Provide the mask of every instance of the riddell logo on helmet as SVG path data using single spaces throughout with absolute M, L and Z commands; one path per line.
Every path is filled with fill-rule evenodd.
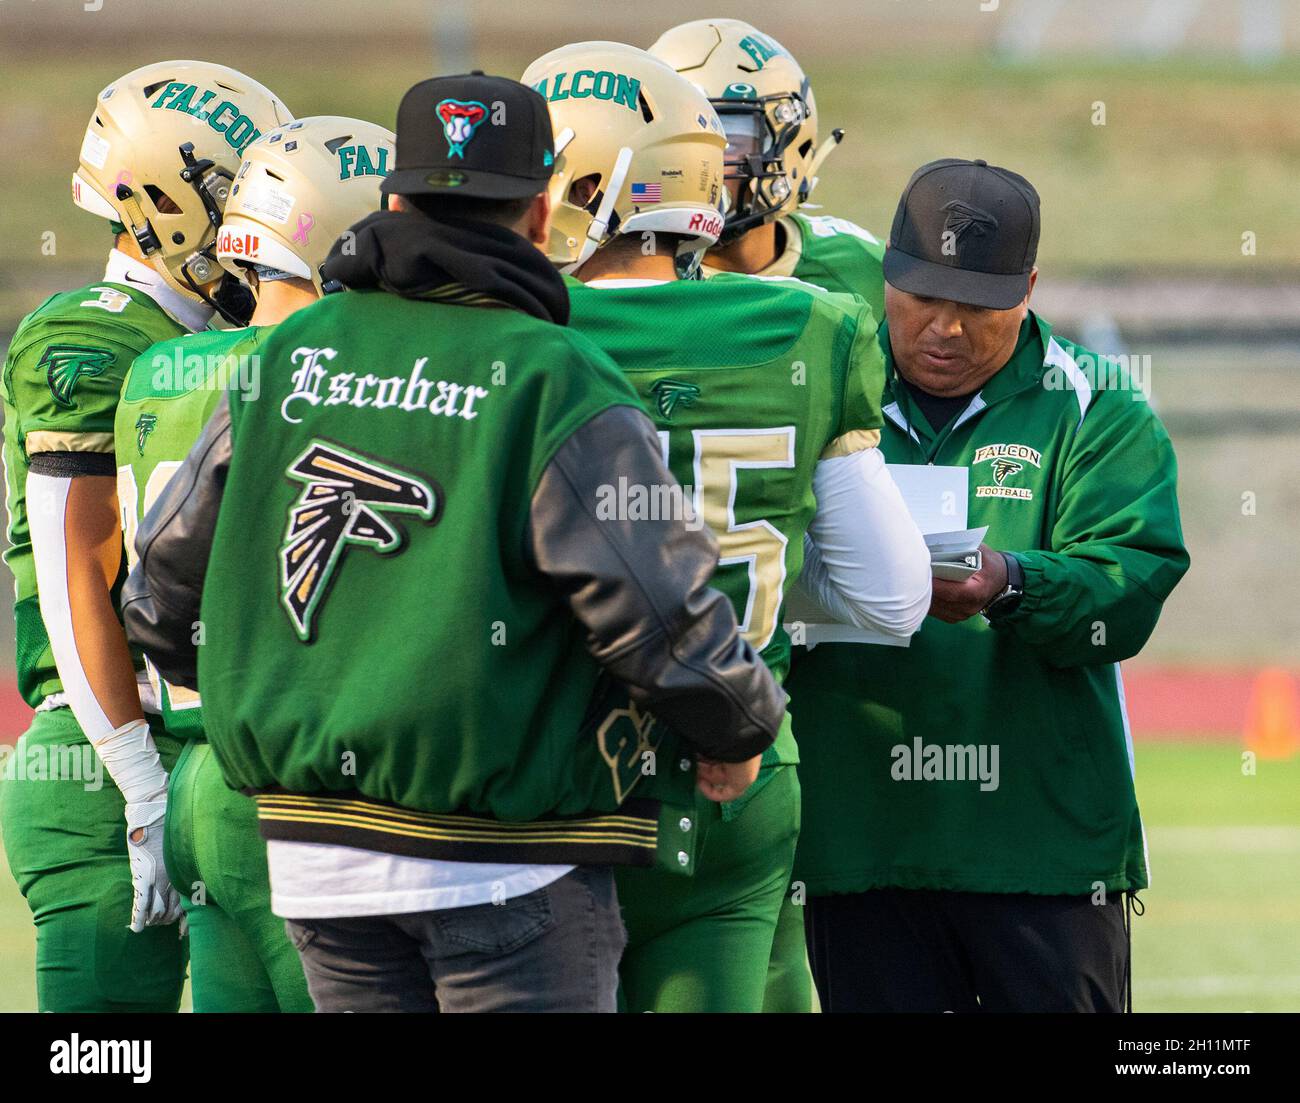
M 260 239 L 258 235 L 251 233 L 242 233 L 238 234 L 228 229 L 223 229 L 219 234 L 217 244 L 218 252 L 220 253 L 256 259 L 260 249 Z
M 721 217 L 714 215 L 705 215 L 700 212 L 692 215 L 688 225 L 689 230 L 696 231 L 717 236 L 722 232 L 723 224 Z

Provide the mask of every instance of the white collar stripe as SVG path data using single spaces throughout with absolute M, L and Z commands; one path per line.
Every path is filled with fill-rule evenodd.
M 1044 365 L 1059 367 L 1073 386 L 1080 409 L 1079 424 L 1081 424 L 1092 399 L 1093 389 L 1086 376 L 1066 350 L 1053 337 L 1049 341 L 1047 352 L 1044 358 Z
M 214 312 L 202 302 L 182 294 L 167 284 L 153 267 L 115 248 L 110 252 L 103 279 L 107 282 L 122 284 L 134 288 L 151 299 L 166 313 L 189 331 L 196 332 L 206 328 Z
M 919 444 L 919 437 L 903 415 L 899 403 L 895 401 L 884 407 L 882 413 L 911 436 L 911 438 Z

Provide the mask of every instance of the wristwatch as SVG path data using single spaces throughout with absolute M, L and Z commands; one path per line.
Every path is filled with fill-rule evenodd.
M 1003 556 L 1007 571 L 1007 586 L 990 601 L 982 611 L 982 615 L 987 619 L 992 620 L 1011 614 L 1019 607 L 1024 593 L 1024 575 L 1023 568 L 1016 557 L 1010 553 L 998 552 Z

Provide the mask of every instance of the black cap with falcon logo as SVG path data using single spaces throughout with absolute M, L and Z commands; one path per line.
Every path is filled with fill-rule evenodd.
M 914 173 L 900 199 L 883 265 L 886 282 L 910 294 L 996 309 L 1011 309 L 1024 299 L 1035 260 L 1039 234 L 1039 197 L 1024 177 L 980 160 L 944 159 L 925 164 Z

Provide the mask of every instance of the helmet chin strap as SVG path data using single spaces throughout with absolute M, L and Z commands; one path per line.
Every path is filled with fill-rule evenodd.
M 565 274 L 571 274 L 589 259 L 604 240 L 616 201 L 627 175 L 634 152 L 630 147 L 622 147 L 616 159 L 595 217 L 588 227 L 586 237 L 577 258 L 572 264 L 563 267 L 559 270 Z
M 213 269 L 221 270 L 202 250 L 190 256 L 181 266 L 180 273 L 193 295 L 218 314 L 228 323 L 240 329 L 248 324 L 248 317 L 235 314 L 220 299 L 220 284 L 218 284 L 218 294 L 210 295 L 198 284 L 190 270 L 191 261 L 195 263 L 196 273 L 205 284 L 209 282 Z M 248 298 L 255 303 L 251 290 L 245 289 L 248 293 Z M 222 273 L 221 280 L 225 280 L 227 273 Z
M 699 239 L 683 242 L 679 247 L 674 259 L 675 265 L 679 278 L 685 280 L 693 280 L 699 278 L 703 260 L 709 244 Z

